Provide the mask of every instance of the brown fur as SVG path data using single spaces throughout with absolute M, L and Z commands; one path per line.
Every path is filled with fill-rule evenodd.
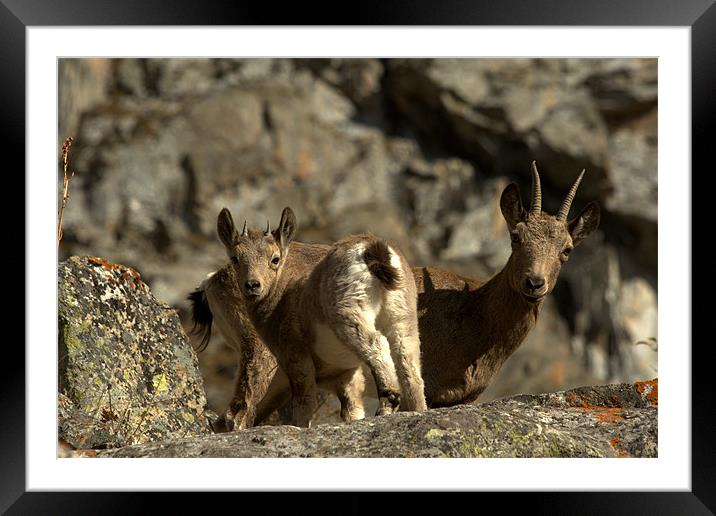
M 269 385 L 277 370 L 277 362 L 256 332 L 248 317 L 245 303 L 238 289 L 235 274 L 231 265 L 226 265 L 204 282 L 201 287 L 214 319 L 216 325 L 229 345 L 237 352 L 238 364 L 232 399 L 227 409 L 215 426 L 215 431 L 236 430 L 252 427 L 256 420 L 256 407 L 259 401 L 264 398 Z

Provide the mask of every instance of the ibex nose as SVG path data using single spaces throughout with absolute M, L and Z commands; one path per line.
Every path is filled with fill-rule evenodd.
M 245 286 L 246 291 L 250 294 L 256 293 L 260 290 L 261 286 L 260 282 L 258 280 L 254 279 L 248 279 L 250 280 L 246 281 Z
M 526 285 L 528 289 L 532 291 L 536 291 L 540 289 L 545 285 L 545 281 L 544 277 L 535 275 L 529 275 L 526 279 Z

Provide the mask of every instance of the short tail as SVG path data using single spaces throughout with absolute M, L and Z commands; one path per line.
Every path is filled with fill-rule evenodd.
M 211 337 L 211 332 L 213 320 L 213 316 L 206 298 L 205 291 L 200 287 L 189 294 L 186 298 L 191 302 L 192 308 L 192 314 L 193 326 L 189 334 L 197 334 L 203 336 L 197 349 L 200 352 L 204 351 L 208 345 Z
M 391 262 L 392 254 L 386 242 L 382 240 L 377 240 L 368 245 L 364 253 L 364 260 L 370 272 L 389 290 L 394 290 L 398 288 L 400 284 L 401 273 L 399 269 L 393 266 Z

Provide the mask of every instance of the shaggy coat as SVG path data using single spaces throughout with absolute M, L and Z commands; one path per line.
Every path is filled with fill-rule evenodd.
M 371 235 L 359 235 L 346 238 L 331 246 L 322 258 L 323 248 L 314 248 L 308 245 L 292 246 L 297 224 L 292 211 L 286 207 L 276 231 L 247 231 L 246 224 L 240 235 L 228 210 L 222 210 L 217 221 L 218 234 L 234 266 L 237 288 L 244 300 L 247 315 L 260 338 L 275 356 L 286 378 L 277 375 L 274 386 L 263 397 L 271 405 L 284 401 L 286 387 L 290 388 L 292 399 L 292 423 L 307 427 L 315 410 L 316 388 L 319 383 L 337 394 L 342 403 L 341 414 L 345 420 L 363 418 L 362 400 L 364 383 L 361 365 L 365 363 L 372 373 L 379 395 L 378 415 L 392 412 L 400 406 L 405 410 L 422 410 L 426 408 L 421 372 L 414 278 L 405 258 L 383 241 Z

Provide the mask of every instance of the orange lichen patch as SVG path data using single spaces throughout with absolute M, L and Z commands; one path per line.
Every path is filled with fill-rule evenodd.
M 410 450 L 406 452 L 405 457 L 408 458 L 412 458 L 414 456 L 412 450 L 411 452 Z
M 132 269 L 128 269 L 122 272 L 121 278 L 133 288 L 137 288 L 137 286 L 144 286 L 143 282 L 139 278 L 139 274 Z
M 620 447 L 621 439 L 617 437 L 612 438 L 609 442 L 611 446 L 617 453 L 617 457 L 623 458 L 624 457 L 629 457 L 630 455 L 629 453 L 625 451 Z
M 606 423 L 614 423 L 617 421 L 624 419 L 622 407 L 607 407 L 595 404 L 591 402 L 586 398 L 573 392 L 569 392 L 566 396 L 567 405 L 590 414 L 594 416 L 598 421 Z
M 596 405 L 594 409 L 587 408 L 583 409 L 587 411 L 592 411 L 594 416 L 601 422 L 609 423 L 613 423 L 619 420 L 624 420 L 623 411 L 621 408 L 612 408 L 596 407 Z
M 578 402 L 581 400 L 581 397 L 577 396 L 577 394 L 573 392 L 568 392 L 565 397 L 568 406 L 579 406 Z
M 635 383 L 635 387 L 643 399 L 647 400 L 651 405 L 657 407 L 658 405 L 658 378 L 649 381 L 637 382 Z
M 137 271 L 131 268 L 128 268 L 128 270 L 132 275 L 136 284 L 136 285 L 133 286 L 146 287 L 145 283 L 141 280 L 140 275 Z
M 101 266 L 106 269 L 112 271 L 119 269 L 120 265 L 109 262 L 101 257 L 93 256 L 89 256 L 88 261 L 93 264 Z
M 100 266 L 109 271 L 114 272 L 121 272 L 120 276 L 123 281 L 133 288 L 142 287 L 146 286 L 140 278 L 140 274 L 135 270 L 130 267 L 109 262 L 103 258 L 95 256 L 89 256 L 88 261 L 92 264 Z M 117 282 L 116 278 L 109 274 L 105 276 L 106 280 Z

